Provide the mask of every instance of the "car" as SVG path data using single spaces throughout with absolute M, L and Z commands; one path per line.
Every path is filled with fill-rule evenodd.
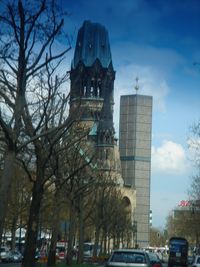
M 150 260 L 151 265 L 154 267 L 162 267 L 163 266 L 162 263 L 161 259 L 159 257 L 156 253 L 152 252 L 147 252 Z
M 9 248 L 5 247 L 1 247 L 0 250 L 0 260 L 3 262 L 6 258 L 9 251 Z
M 22 254 L 18 251 L 9 251 L 6 256 L 2 261 L 5 262 L 10 262 L 14 263 L 21 262 L 22 260 Z
M 192 267 L 200 267 L 200 255 L 196 255 L 193 260 L 192 265 Z
M 106 264 L 106 267 L 146 267 L 150 267 L 152 266 L 148 255 L 144 250 L 132 249 L 118 249 L 113 251 L 112 251 L 111 255 Z
M 188 266 L 191 266 L 194 260 L 194 256 L 188 256 L 187 259 Z
M 37 262 L 41 257 L 41 254 L 39 250 L 40 249 L 37 249 L 35 254 L 35 258 Z

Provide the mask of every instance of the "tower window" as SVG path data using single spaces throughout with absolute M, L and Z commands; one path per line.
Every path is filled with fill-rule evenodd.
M 94 95 L 94 80 L 91 80 L 91 85 L 90 92 L 90 96 L 93 97 Z
M 87 82 L 85 80 L 83 87 L 83 96 L 86 96 L 87 90 Z
M 98 80 L 97 87 L 97 97 L 101 97 L 101 82 L 102 81 Z

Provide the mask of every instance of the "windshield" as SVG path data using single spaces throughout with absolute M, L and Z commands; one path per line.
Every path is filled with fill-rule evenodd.
M 120 262 L 137 263 L 146 263 L 146 260 L 144 254 L 140 253 L 130 252 L 114 252 L 114 253 L 111 259 L 111 262 Z

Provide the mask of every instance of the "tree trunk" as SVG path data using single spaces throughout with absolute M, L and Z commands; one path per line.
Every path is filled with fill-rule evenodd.
M 97 254 L 99 241 L 100 233 L 100 228 L 98 225 L 96 228 L 95 240 L 93 254 L 94 257 L 99 256 Z
M 48 258 L 47 266 L 55 266 L 56 264 L 56 245 L 58 238 L 59 231 L 60 219 L 60 207 L 58 204 L 60 201 L 60 190 L 59 187 L 56 191 L 55 198 L 55 203 L 53 217 L 53 221 L 52 234 L 50 247 L 49 251 Z
M 116 246 L 116 237 L 114 233 L 113 240 L 113 247 L 115 250 Z
M 120 233 L 118 231 L 117 236 L 117 248 L 120 248 Z
M 104 252 L 103 248 L 104 250 L 103 244 L 104 244 L 103 240 L 104 240 L 103 234 L 102 232 L 101 239 L 101 251 L 102 255 Z
M 110 254 L 110 244 L 111 238 L 109 236 L 108 241 L 107 253 L 105 254 Z
M 104 231 L 104 254 L 108 253 L 107 252 L 107 233 L 108 232 Z
M 79 197 L 79 229 L 78 227 L 79 231 L 79 246 L 77 262 L 78 263 L 80 264 L 83 263 L 83 249 L 84 237 L 84 233 L 83 216 L 83 194 L 81 193 Z
M 16 230 L 17 220 L 15 217 L 12 221 L 11 230 L 11 250 L 14 251 L 15 250 L 16 238 Z
M 121 236 L 121 240 L 122 248 L 124 248 L 125 247 L 124 242 L 124 233 L 122 231 Z M 119 240 L 119 242 L 120 242 L 120 241 Z
M 1 248 L 2 234 L 3 236 L 4 223 L 6 215 L 7 207 L 8 204 L 9 190 L 12 180 L 14 172 L 15 165 L 15 161 L 16 157 L 15 152 L 11 150 L 8 150 L 5 155 L 4 167 L 0 182 L 0 246 Z
M 43 186 L 40 179 L 44 179 L 43 174 L 39 173 L 41 174 L 37 177 L 33 187 L 32 200 L 30 210 L 28 225 L 27 230 L 26 240 L 25 247 L 24 256 L 22 264 L 22 267 L 35 267 L 36 264 L 35 259 L 35 255 L 37 244 L 38 229 L 39 223 L 39 216 L 42 198 L 43 196 L 43 190 L 44 192 Z
M 67 252 L 66 263 L 67 265 L 71 265 L 72 263 L 72 259 L 74 250 L 73 245 L 75 233 L 75 204 L 73 199 L 70 204 L 70 213 L 69 230 L 69 234 L 68 245 Z

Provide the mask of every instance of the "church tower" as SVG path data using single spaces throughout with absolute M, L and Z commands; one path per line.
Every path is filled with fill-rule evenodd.
M 115 72 L 113 68 L 110 46 L 109 42 L 108 33 L 104 26 L 97 23 L 92 23 L 89 21 L 85 21 L 80 29 L 78 33 L 74 55 L 72 62 L 70 74 L 71 87 L 70 90 L 70 115 L 79 110 L 79 121 L 86 123 L 90 130 L 88 142 L 93 148 L 94 154 L 96 155 L 97 173 L 103 173 L 103 176 L 107 177 L 107 174 L 115 182 L 122 194 L 128 210 L 130 210 L 130 215 L 132 219 L 136 204 L 136 193 L 134 188 L 124 186 L 124 181 L 122 177 L 121 164 L 114 127 L 113 118 L 114 94 L 114 88 Z
M 74 56 L 72 63 L 70 75 L 71 84 L 70 99 L 70 112 L 73 112 L 79 105 L 80 116 L 80 120 L 91 123 L 92 127 L 90 134 L 90 137 L 96 145 L 98 151 L 97 152 L 102 159 L 108 159 L 109 155 L 115 144 L 114 134 L 115 134 L 113 122 L 113 108 L 114 102 L 113 97 L 115 73 L 113 68 L 110 47 L 108 36 L 108 33 L 104 26 L 97 23 L 92 23 L 89 21 L 85 21 L 80 29 L 78 33 Z

